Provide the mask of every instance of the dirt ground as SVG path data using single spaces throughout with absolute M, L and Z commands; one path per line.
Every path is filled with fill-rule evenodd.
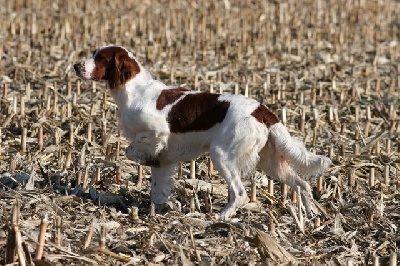
M 84 1 L 0 0 L 0 226 L 0 264 L 23 265 L 244 265 L 396 265 L 400 240 L 399 115 L 400 69 L 400 1 L 332 0 L 243 1 L 237 0 L 211 1 L 118 1 L 90 0 Z M 116 106 L 103 83 L 79 81 L 72 68 L 73 63 L 90 56 L 97 47 L 106 44 L 118 44 L 127 47 L 158 80 L 195 90 L 247 95 L 264 103 L 280 117 L 292 135 L 301 138 L 311 151 L 331 157 L 333 165 L 325 174 L 308 180 L 313 187 L 319 215 L 307 218 L 294 192 L 257 171 L 252 178 L 245 179 L 248 194 L 256 193 L 256 201 L 245 206 L 229 221 L 218 221 L 214 217 L 227 202 L 227 186 L 210 166 L 207 154 L 193 162 L 183 162 L 176 175 L 176 190 L 167 206 L 153 210 L 150 203 L 150 169 L 139 166 L 125 157 L 126 140 L 119 135 Z M 38 235 L 45 238 L 43 256 L 38 256 Z M 48 225 L 45 234 L 39 234 L 41 222 Z

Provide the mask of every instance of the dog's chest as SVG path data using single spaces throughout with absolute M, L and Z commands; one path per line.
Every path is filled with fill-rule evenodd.
M 121 111 L 120 116 L 120 125 L 123 133 L 126 138 L 132 140 L 137 133 L 146 131 L 163 132 L 169 132 L 169 126 L 165 116 L 153 108 L 151 108 L 148 106 L 132 106 Z

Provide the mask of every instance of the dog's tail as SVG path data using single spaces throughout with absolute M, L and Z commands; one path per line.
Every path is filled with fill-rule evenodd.
M 272 138 L 267 141 L 272 141 L 275 147 L 275 151 L 286 160 L 289 165 L 299 174 L 306 175 L 304 176 L 317 175 L 323 173 L 331 164 L 331 160 L 323 155 L 316 155 L 306 150 L 304 144 L 300 141 L 292 137 L 287 130 L 285 126 L 281 123 L 277 123 L 269 127 L 270 133 L 270 138 Z

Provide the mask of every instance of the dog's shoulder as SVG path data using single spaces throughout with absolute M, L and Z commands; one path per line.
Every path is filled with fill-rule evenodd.
M 185 94 L 191 91 L 187 89 L 181 87 L 177 87 L 175 88 L 167 88 L 161 91 L 158 96 L 156 102 L 156 106 L 157 110 L 161 110 L 168 105 L 172 104 Z

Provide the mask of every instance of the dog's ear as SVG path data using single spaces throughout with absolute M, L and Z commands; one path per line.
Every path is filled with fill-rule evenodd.
M 140 68 L 136 60 L 130 57 L 126 54 L 115 53 L 112 60 L 109 62 L 106 75 L 110 89 L 114 89 L 119 87 L 124 84 L 140 72 Z

